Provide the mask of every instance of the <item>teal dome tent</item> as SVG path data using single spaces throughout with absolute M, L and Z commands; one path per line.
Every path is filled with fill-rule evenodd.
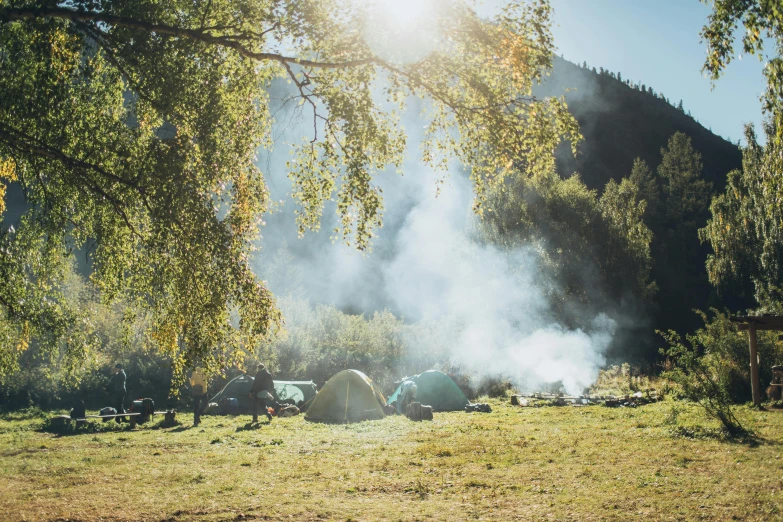
M 432 406 L 435 411 L 454 411 L 461 410 L 469 403 L 468 399 L 462 391 L 450 377 L 442 372 L 434 370 L 430 370 L 412 377 L 407 377 L 402 381 L 411 380 L 415 382 L 417 386 L 417 392 L 416 401 L 422 404 Z M 401 391 L 402 383 L 397 389 L 388 399 L 389 404 L 396 401 Z

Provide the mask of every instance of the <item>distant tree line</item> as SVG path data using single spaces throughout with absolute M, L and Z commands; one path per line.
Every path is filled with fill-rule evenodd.
M 597 71 L 595 67 L 590 67 L 585 60 L 580 66 L 584 69 L 591 70 L 593 73 L 611 77 L 633 89 L 657 98 L 667 103 L 681 112 L 686 113 L 681 99 L 676 105 L 665 96 L 663 92 L 656 92 L 650 85 L 649 87 L 642 83 L 636 82 L 630 79 L 624 79 L 620 72 L 616 73 L 600 67 Z M 691 116 L 690 111 L 687 111 L 687 115 Z

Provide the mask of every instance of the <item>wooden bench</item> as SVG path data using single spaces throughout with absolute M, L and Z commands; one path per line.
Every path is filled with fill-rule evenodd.
M 72 419 L 69 415 L 61 415 L 53 417 L 52 422 L 52 426 L 61 427 L 70 424 L 71 421 L 75 421 L 76 427 L 83 426 L 88 420 L 93 418 L 97 419 L 108 420 L 120 417 L 129 417 L 131 428 L 136 428 L 138 417 L 142 416 L 140 412 L 128 412 L 108 415 L 87 415 L 83 418 Z M 165 422 L 169 425 L 173 425 L 175 421 L 176 410 L 170 410 L 168 411 L 156 411 L 151 415 L 164 415 Z
M 89 419 L 94 418 L 104 419 L 106 420 L 121 417 L 129 417 L 131 427 L 135 427 L 137 421 L 136 417 L 140 416 L 140 413 L 125 413 L 121 414 L 99 415 L 86 415 L 85 418 L 78 418 L 74 419 L 67 415 L 61 415 L 53 417 L 52 422 L 52 426 L 63 426 L 68 425 L 71 421 L 75 421 L 75 425 L 78 427 L 84 425 Z

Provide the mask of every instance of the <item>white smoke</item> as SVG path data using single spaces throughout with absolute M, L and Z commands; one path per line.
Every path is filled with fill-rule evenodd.
M 547 383 L 561 382 L 567 393 L 579 393 L 595 381 L 614 333 L 615 321 L 603 313 L 596 313 L 584 329 L 569 329 L 558 323 L 544 291 L 557 285 L 537 263 L 538 255 L 529 247 L 508 252 L 470 239 L 476 217 L 471 213 L 472 187 L 466 175 L 457 168 L 441 183 L 442 173 L 436 174 L 417 161 L 416 132 L 422 124 L 413 118 L 407 123 L 411 153 L 404 166 L 404 177 L 386 171 L 375 181 L 383 190 L 385 206 L 384 225 L 374 240 L 372 254 L 364 254 L 328 239 L 336 221 L 333 206 L 327 205 L 321 233 L 308 232 L 302 240 L 297 237 L 294 221 L 295 203 L 289 199 L 290 187 L 283 164 L 287 153 L 284 134 L 278 147 L 261 166 L 267 174 L 273 198 L 283 201 L 282 212 L 269 218 L 263 241 L 266 262 L 283 246 L 290 250 L 301 274 L 302 293 L 314 303 L 332 304 L 350 313 L 369 313 L 387 308 L 410 323 L 437 324 L 437 338 L 430 335 L 408 341 L 413 350 L 447 352 L 452 363 L 477 375 L 510 377 L 519 388 L 534 390 Z M 274 293 L 287 293 L 286 281 L 270 282 Z M 302 130 L 292 127 L 290 134 L 298 140 Z M 265 264 L 258 264 L 257 272 L 264 278 Z
M 468 211 L 472 194 L 469 183 L 464 177 L 453 176 L 442 189 L 439 198 L 424 198 L 408 215 L 398 235 L 398 249 L 390 261 L 383 264 L 385 292 L 404 315 L 426 321 L 447 319 L 452 328 L 444 334 L 453 363 L 484 375 L 499 375 L 512 378 L 517 385 L 529 389 L 535 389 L 546 383 L 561 382 L 568 393 L 577 394 L 594 382 L 600 367 L 605 364 L 604 354 L 611 341 L 616 323 L 603 313 L 592 319 L 590 331 L 565 329 L 555 321 L 542 289 L 547 277 L 536 264 L 537 257 L 525 248 L 509 252 L 476 243 L 467 234 L 472 218 Z M 421 176 L 418 180 L 423 186 L 433 176 Z

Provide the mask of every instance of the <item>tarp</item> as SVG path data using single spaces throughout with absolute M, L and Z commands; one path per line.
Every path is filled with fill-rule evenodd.
M 402 380 L 411 380 L 415 382 L 417 386 L 417 392 L 416 401 L 422 404 L 432 406 L 435 411 L 453 411 L 462 410 L 469 402 L 466 396 L 453 380 L 447 375 L 439 371 L 434 370 L 430 370 L 412 377 L 408 377 Z M 389 404 L 396 401 L 401 391 L 402 384 L 400 384 L 397 389 L 388 399 Z
M 247 413 L 252 412 L 253 404 L 252 400 L 248 396 L 251 388 L 254 381 L 254 377 L 247 375 L 240 375 L 227 383 L 221 391 L 211 398 L 209 402 L 219 403 L 223 397 L 233 397 L 237 399 L 239 404 L 238 411 Z M 280 381 L 274 380 L 275 390 L 281 400 L 288 399 L 293 399 L 297 402 L 301 400 L 306 402 L 312 399 L 316 394 L 316 385 L 311 381 Z
M 385 399 L 372 381 L 363 372 L 356 370 L 344 370 L 333 376 L 322 388 L 311 403 L 305 414 L 307 420 L 319 422 L 355 422 L 367 420 L 376 420 L 385 417 L 383 407 L 386 403 Z

